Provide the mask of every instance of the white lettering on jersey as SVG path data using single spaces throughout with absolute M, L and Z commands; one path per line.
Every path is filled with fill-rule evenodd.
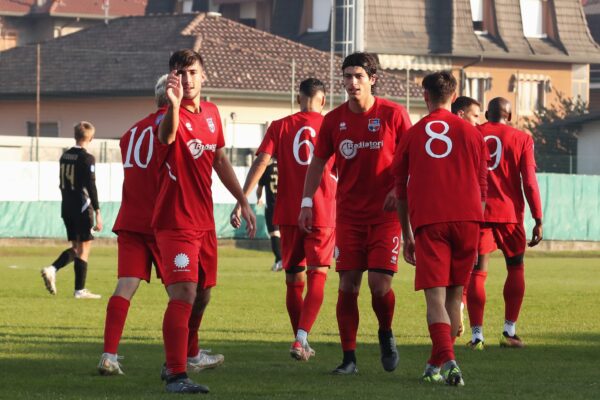
M 431 121 L 426 124 L 425 130 L 430 139 L 426 142 L 425 149 L 428 155 L 434 158 L 443 158 L 449 155 L 452 149 L 452 142 L 449 137 L 445 136 L 449 130 L 449 125 L 444 121 L 437 120 L 435 121 Z M 440 140 L 446 144 L 447 148 L 445 152 L 441 154 L 434 153 L 431 148 L 433 140 Z M 434 124 L 439 124 L 443 126 L 442 132 L 436 132 L 431 129 Z
M 217 145 L 215 144 L 203 144 L 201 140 L 197 139 L 192 139 L 187 142 L 187 145 L 194 159 L 198 159 L 202 155 L 204 151 L 210 151 L 215 152 Z
M 487 145 L 488 140 L 494 140 L 496 143 L 496 147 L 494 151 L 495 152 L 490 152 L 490 156 L 494 162 L 492 166 L 488 167 L 489 171 L 495 170 L 498 166 L 501 160 L 502 156 L 502 143 L 499 137 L 493 135 L 489 135 L 484 137 L 484 139 Z
M 300 137 L 304 131 L 308 131 L 310 137 L 314 138 L 316 137 L 316 133 L 315 129 L 309 126 L 305 126 L 300 129 L 296 134 L 294 138 L 293 147 L 293 153 L 294 157 L 298 164 L 303 165 L 309 165 L 313 157 L 314 150 L 314 146 L 312 142 L 308 139 L 300 141 Z M 304 161 L 300 159 L 300 148 L 305 144 L 308 148 L 308 157 Z
M 153 154 L 154 136 L 152 125 L 145 128 L 137 139 L 135 137 L 138 127 L 137 127 L 132 128 L 126 155 L 123 165 L 124 168 L 129 168 L 134 166 L 131 161 L 132 153 L 136 165 L 141 168 L 147 168 L 151 160 Z M 140 151 L 146 135 L 148 132 L 148 149 L 145 162 L 140 161 Z
M 355 157 L 360 149 L 375 150 L 380 150 L 383 146 L 383 140 L 379 141 L 364 141 L 355 143 L 351 140 L 347 139 L 340 142 L 339 149 L 342 156 L 347 159 L 351 159 Z

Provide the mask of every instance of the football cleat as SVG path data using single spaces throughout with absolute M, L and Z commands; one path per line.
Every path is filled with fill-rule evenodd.
M 507 332 L 505 331 L 500 338 L 500 347 L 513 348 L 523 348 L 525 345 L 521 338 L 515 334 L 514 336 L 509 336 Z
M 442 371 L 442 375 L 444 379 L 446 384 L 452 386 L 464 386 L 464 382 L 461 370 L 455 362 L 449 362 L 450 365 Z
M 381 358 L 381 362 L 383 367 L 386 372 L 391 372 L 395 370 L 399 362 L 399 358 L 398 351 L 396 345 L 394 336 L 391 330 L 389 331 L 383 331 L 379 330 L 378 335 L 380 348 Z
M 358 373 L 358 369 L 355 362 L 350 361 L 348 362 L 344 362 L 335 368 L 332 372 L 333 375 L 351 375 L 356 374 Z
M 304 346 L 298 341 L 295 341 L 292 345 L 290 349 L 290 353 L 291 357 L 299 361 L 308 361 L 310 357 L 315 356 L 316 352 L 311 348 L 307 341 Z
M 282 270 L 283 270 L 282 262 L 281 260 L 276 262 L 272 265 L 271 270 L 274 272 L 278 272 Z
M 166 384 L 166 392 L 170 393 L 189 394 L 205 393 L 209 393 L 209 387 L 193 382 L 191 379 L 187 378 L 180 378 Z
M 205 350 L 200 350 L 197 356 L 187 358 L 187 367 L 188 371 L 193 372 L 199 372 L 206 369 L 212 369 L 217 367 L 224 363 L 224 356 L 221 354 L 210 354 L 210 352 Z
M 472 340 L 467 343 L 467 345 L 470 349 L 479 351 L 483 351 L 485 348 L 484 341 L 483 341 L 479 339 L 475 339 L 474 341 Z
M 123 358 L 115 354 L 103 353 L 97 368 L 100 374 L 104 376 L 117 375 L 124 375 L 124 372 L 122 370 L 122 366 L 118 360 Z
M 75 290 L 74 295 L 75 299 L 99 299 L 103 296 L 90 292 L 87 288 L 86 290 L 85 288 L 80 290 Z
M 440 372 L 440 368 L 428 364 L 426 367 L 424 372 L 421 378 L 422 381 L 426 383 L 434 383 L 438 384 L 446 382 Z
M 43 268 L 41 271 L 41 275 L 45 284 L 46 288 L 49 292 L 50 294 L 54 295 L 57 293 L 56 286 L 56 271 L 55 267 L 51 266 L 50 266 Z

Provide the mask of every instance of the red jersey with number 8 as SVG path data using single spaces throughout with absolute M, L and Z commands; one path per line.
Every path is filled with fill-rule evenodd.
M 394 162 L 394 170 L 397 194 L 400 199 L 408 199 L 410 218 L 413 231 L 424 225 L 447 222 L 470 221 L 478 222 L 483 220 L 483 212 L 481 202 L 485 200 L 487 189 L 487 151 L 483 137 L 477 129 L 459 117 L 444 109 L 438 109 L 426 116 L 413 126 L 401 140 Z
M 149 234 L 153 234 L 151 223 L 155 201 L 158 191 L 158 164 L 156 154 L 156 148 L 159 143 L 157 137 L 158 126 L 164 115 L 165 109 L 160 109 L 134 124 L 120 139 L 120 143 L 124 172 L 121 205 L 112 231 L 116 233 L 121 230 Z
M 299 112 L 282 119 L 272 122 L 257 152 L 269 154 L 277 159 L 278 171 L 278 188 L 274 214 L 274 224 L 281 225 L 297 225 L 297 219 L 299 214 L 306 172 L 313 156 L 315 143 L 324 117 L 320 113 L 312 112 Z M 333 158 L 326 165 L 320 185 L 313 198 L 313 226 L 322 227 L 335 227 L 335 198 L 337 177 L 332 172 Z

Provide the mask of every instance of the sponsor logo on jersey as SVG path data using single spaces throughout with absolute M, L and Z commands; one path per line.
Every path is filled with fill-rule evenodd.
M 379 131 L 380 127 L 380 120 L 379 118 L 375 118 L 373 119 L 369 119 L 368 122 L 368 128 L 370 132 L 375 132 Z
M 212 118 L 206 118 L 207 123 L 210 131 L 211 133 L 215 133 L 216 127 Z
M 187 145 L 194 159 L 198 159 L 202 155 L 204 151 L 210 151 L 215 152 L 217 145 L 215 144 L 203 144 L 201 140 L 197 139 L 192 139 L 187 142 Z
M 348 129 L 347 128 L 347 126 L 345 122 L 340 122 L 340 123 L 339 127 L 340 131 Z
M 355 143 L 351 140 L 347 139 L 340 142 L 339 149 L 342 156 L 347 159 L 351 159 L 355 157 L 360 149 L 373 150 L 380 150 L 383 146 L 383 141 L 364 141 Z
M 178 253 L 174 258 L 173 262 L 175 267 L 175 272 L 187 272 L 191 271 L 187 268 L 189 266 L 190 260 L 187 254 L 183 253 Z
M 186 128 L 190 131 L 194 130 L 193 129 L 193 128 L 190 122 L 186 122 L 185 125 Z

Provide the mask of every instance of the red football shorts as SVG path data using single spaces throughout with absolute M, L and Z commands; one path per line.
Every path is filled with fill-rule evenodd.
M 217 245 L 216 234 L 214 230 L 205 231 L 189 230 L 156 230 L 155 235 L 162 259 L 161 268 L 161 275 L 165 286 L 181 282 L 194 282 L 204 289 L 216 286 L 217 276 Z
M 295 225 L 282 225 L 279 227 L 281 235 L 282 265 L 285 270 L 295 267 L 300 266 L 304 267 L 309 266 L 315 267 L 322 266 L 330 266 L 332 260 L 335 243 L 335 229 L 324 227 L 313 227 L 310 234 L 303 232 Z
M 336 271 L 381 269 L 397 273 L 397 262 L 401 250 L 400 243 L 400 234 L 401 230 L 399 221 L 389 221 L 384 223 L 368 225 L 338 223 L 336 229 L 336 248 L 334 254 L 336 261 Z
M 480 231 L 478 251 L 479 254 L 487 254 L 492 252 L 499 248 L 503 253 L 505 257 L 512 257 L 526 253 L 525 252 L 527 239 L 524 228 L 523 223 L 485 223 Z
M 136 278 L 150 282 L 152 267 L 152 263 L 156 266 L 157 275 L 160 279 L 160 266 L 161 260 L 159 250 L 154 235 L 121 230 L 118 233 L 117 244 L 118 242 L 118 278 Z
M 477 247 L 480 224 L 476 222 L 457 222 L 437 223 L 420 227 L 415 231 L 416 261 L 415 290 L 419 290 L 437 287 L 464 286 L 468 281 L 477 258 Z

